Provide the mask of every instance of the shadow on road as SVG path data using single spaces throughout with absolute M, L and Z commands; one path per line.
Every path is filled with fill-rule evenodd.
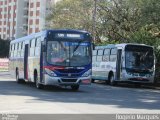
M 155 87 L 154 85 L 144 84 L 138 85 L 140 84 L 126 83 L 118 83 L 115 87 L 129 88 L 135 89 L 139 88 L 137 89 L 151 89 L 160 90 L 160 87 Z M 104 85 L 104 86 L 108 85 L 110 84 L 108 84 L 104 81 L 100 81 L 96 80 L 95 84 Z
M 151 109 L 155 110 L 160 109 L 160 92 L 157 90 L 155 90 L 136 88 L 137 89 L 118 87 L 105 86 L 102 84 L 93 84 L 90 86 L 82 86 L 78 92 L 74 92 L 69 88 L 64 88 L 54 87 L 48 86 L 50 87 L 45 88 L 45 90 L 39 90 L 35 88 L 33 84 L 17 84 L 16 82 L 12 81 L 0 81 L 0 95 L 6 95 L 11 96 L 9 95 L 25 96 L 29 96 L 33 98 L 34 99 L 27 101 L 29 102 L 33 102 L 34 100 L 45 101 L 55 102 L 72 103 L 86 103 L 90 104 L 107 105 L 115 105 L 119 108 L 129 108 L 142 109 L 146 109 L 151 110 Z

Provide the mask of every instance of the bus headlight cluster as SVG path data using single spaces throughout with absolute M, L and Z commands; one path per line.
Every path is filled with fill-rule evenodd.
M 147 74 L 146 77 L 151 77 L 152 75 L 151 74 Z
M 57 76 L 54 72 L 46 68 L 45 67 L 45 71 L 48 75 L 53 76 Z
M 82 76 L 83 77 L 87 77 L 91 75 L 91 69 L 89 69 L 89 70 L 85 72 Z

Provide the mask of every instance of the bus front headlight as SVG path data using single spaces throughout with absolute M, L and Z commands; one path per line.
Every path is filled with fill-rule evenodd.
M 87 77 L 91 75 L 91 69 L 89 69 L 89 70 L 85 72 L 82 76 L 83 77 Z
M 54 72 L 46 68 L 45 67 L 45 71 L 48 75 L 53 76 L 57 76 Z

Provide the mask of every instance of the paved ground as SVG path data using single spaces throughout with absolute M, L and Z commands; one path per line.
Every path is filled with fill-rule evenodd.
M 16 113 L 14 114 L 23 113 L 31 113 L 35 114 L 38 113 L 48 113 L 46 114 L 55 113 L 70 113 L 77 114 L 86 113 L 84 114 L 91 113 L 120 113 L 160 113 L 160 90 L 156 89 L 144 88 L 145 87 L 140 88 L 136 88 L 131 85 L 128 88 L 126 85 L 122 85 L 115 87 L 108 86 L 103 83 L 96 83 L 89 86 L 82 86 L 78 92 L 73 92 L 68 88 L 64 89 L 55 87 L 48 87 L 44 90 L 39 90 L 35 88 L 33 84 L 17 84 L 14 79 L 10 77 L 9 73 L 5 72 L 1 72 L 0 75 L 0 113 Z

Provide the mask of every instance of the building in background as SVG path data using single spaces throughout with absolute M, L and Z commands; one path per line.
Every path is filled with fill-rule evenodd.
M 19 38 L 32 33 L 38 32 L 44 29 L 45 29 L 46 24 L 47 24 L 45 19 L 51 5 L 56 3 L 56 2 L 60 0 L 0 0 L 0 37 L 3 39 L 11 39 Z
M 54 4 L 59 0 L 29 0 L 29 7 L 28 11 L 29 9 L 28 13 L 29 11 L 28 20 L 28 34 L 29 34 L 41 31 L 42 30 L 47 29 L 45 28 L 47 23 L 46 24 L 46 19 L 45 19 L 50 10 L 50 9 L 53 3 Z
M 28 34 L 28 10 L 29 4 L 28 0 L 17 0 L 16 6 L 17 4 L 16 13 L 16 22 L 17 22 L 14 36 L 12 37 L 16 38 L 19 38 L 24 36 Z
M 0 32 L 1 38 L 10 38 L 14 37 L 16 29 L 15 26 L 16 28 L 16 9 L 17 7 L 16 2 L 15 0 L 11 2 L 10 1 L 12 0 L 7 1 L 9 0 L 0 0 Z

